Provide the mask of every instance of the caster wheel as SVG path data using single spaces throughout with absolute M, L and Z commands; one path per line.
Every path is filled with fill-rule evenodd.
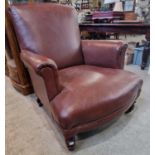
M 40 100 L 41 99 L 37 98 L 37 102 L 39 107 L 42 107 L 43 105 Z
M 73 137 L 71 138 L 66 140 L 66 144 L 69 151 L 73 151 L 75 148 L 75 137 Z
M 133 111 L 135 107 L 134 103 L 125 113 L 126 114 L 127 114 Z

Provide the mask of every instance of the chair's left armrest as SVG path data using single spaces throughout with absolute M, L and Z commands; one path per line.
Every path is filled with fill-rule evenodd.
M 26 50 L 22 50 L 21 55 L 20 55 L 22 60 L 27 67 L 32 69 L 38 74 L 40 74 L 43 67 L 44 68 L 49 67 L 54 70 L 57 70 L 57 66 L 55 62 L 53 60 L 43 56 L 30 52 Z
M 127 44 L 125 42 L 121 41 L 117 41 L 97 40 L 82 40 L 82 49 L 84 57 L 85 63 L 89 65 L 93 65 L 100 66 L 108 68 L 123 69 L 124 65 L 125 52 L 127 48 Z
M 31 79 L 32 77 L 32 82 L 35 90 L 36 87 L 36 92 L 40 92 L 37 94 L 40 94 L 41 90 L 38 90 L 38 86 L 40 85 L 41 81 L 36 84 L 35 80 L 36 81 L 38 81 L 40 80 L 36 77 L 40 76 L 43 79 L 45 86 L 47 94 L 49 101 L 53 99 L 61 90 L 61 87 L 59 83 L 58 70 L 58 68 L 54 60 L 51 59 L 47 57 L 34 53 L 31 52 L 26 50 L 22 50 L 21 54 L 21 58 L 25 65 L 28 69 L 30 73 Z M 42 96 L 41 94 L 40 96 Z

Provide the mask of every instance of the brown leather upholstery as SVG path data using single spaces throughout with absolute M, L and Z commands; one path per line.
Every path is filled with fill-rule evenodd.
M 76 11 L 71 7 L 53 4 L 29 4 L 27 5 L 15 5 L 10 8 L 9 12 L 12 18 L 13 23 L 21 49 L 21 58 L 29 71 L 35 92 L 38 97 L 56 122 L 56 123 L 63 133 L 69 148 L 73 145 L 73 138 L 76 134 L 96 128 L 96 127 L 107 123 L 119 117 L 132 106 L 139 94 L 142 84 L 142 80 L 136 74 L 122 70 L 124 65 L 124 57 L 127 44 L 121 41 L 98 41 L 90 40 L 80 41 L 80 37 L 79 30 L 76 18 Z
M 51 104 L 54 116 L 56 121 L 65 129 L 71 128 L 92 121 L 94 121 L 102 117 L 107 116 L 111 114 L 115 111 L 121 108 L 134 102 L 137 95 L 138 90 L 142 83 L 142 80 L 136 75 L 130 72 L 117 69 L 112 69 L 102 68 L 94 66 L 85 65 L 76 66 L 67 68 L 59 71 L 60 82 L 64 87 L 60 94 L 55 97 Z
M 44 56 L 38 55 L 33 53 L 26 50 L 22 50 L 21 56 L 25 64 L 29 69 L 32 73 L 30 74 L 32 81 L 32 83 L 36 82 L 37 77 L 36 74 L 40 75 L 44 80 L 45 86 L 47 91 L 47 95 L 49 99 L 50 100 L 51 100 L 59 93 L 61 88 L 60 87 L 58 80 L 57 66 L 55 62 L 52 60 Z M 42 96 L 42 91 L 40 92 L 41 89 L 38 89 L 38 85 L 40 85 L 38 82 L 38 84 L 36 83 L 37 89 L 34 86 L 35 91 L 37 94 L 37 96 Z M 38 78 L 40 78 L 39 76 Z M 36 73 L 33 73 L 34 72 Z
M 85 61 L 86 65 L 87 64 L 112 68 L 122 69 L 124 66 L 124 60 L 125 52 L 127 47 L 128 46 L 123 43 L 125 42 L 119 41 L 113 41 L 93 40 L 86 40 L 82 41 L 82 48 Z M 103 49 L 104 47 L 104 51 Z
M 61 6 L 60 10 L 59 5 L 45 4 L 39 5 L 41 4 L 29 5 L 24 5 L 20 5 L 12 6 L 10 10 L 13 20 L 15 24 L 15 28 L 20 45 L 20 49 L 26 49 L 32 52 L 39 54 L 44 55 L 54 60 L 58 66 L 58 68 L 63 68 L 69 66 L 77 65 L 83 63 L 83 57 L 81 52 L 80 37 L 79 29 L 76 18 L 77 12 L 72 7 Z M 44 22 L 49 21 L 51 22 Z

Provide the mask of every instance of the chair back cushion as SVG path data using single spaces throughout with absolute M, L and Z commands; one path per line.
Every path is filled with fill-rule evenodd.
M 70 66 L 78 65 L 83 63 L 83 58 L 81 48 L 79 28 L 77 20 L 77 13 L 75 9 L 71 7 L 57 4 L 47 3 L 38 3 L 34 4 L 26 4 L 12 5 L 9 10 L 19 44 L 21 49 L 25 49 L 38 54 L 51 58 L 55 61 L 59 68 L 64 68 Z

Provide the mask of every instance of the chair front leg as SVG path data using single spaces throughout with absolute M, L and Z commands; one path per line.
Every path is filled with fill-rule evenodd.
M 73 151 L 75 148 L 75 136 L 65 139 L 68 150 Z

